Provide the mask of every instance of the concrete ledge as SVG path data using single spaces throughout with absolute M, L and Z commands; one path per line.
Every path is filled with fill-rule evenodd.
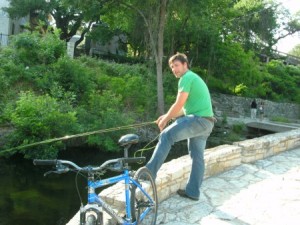
M 206 149 L 204 154 L 206 170 L 205 171 L 205 178 L 209 177 L 228 170 L 243 163 L 248 163 L 271 156 L 290 149 L 300 146 L 300 129 L 296 129 L 290 131 L 268 135 L 261 137 L 234 143 L 231 145 L 223 145 L 208 149 Z M 189 155 L 186 155 L 163 164 L 157 175 L 156 184 L 157 186 L 158 198 L 160 202 L 166 199 L 180 188 L 184 188 L 190 173 L 192 161 Z M 121 203 L 124 199 L 122 195 L 122 188 L 113 186 L 103 191 L 100 195 L 102 196 L 110 203 Z
M 295 148 L 300 146 L 300 129 L 274 134 L 248 140 L 233 143 L 233 145 L 223 145 L 208 149 L 205 150 L 204 156 L 206 169 L 205 172 L 205 178 L 209 177 L 228 170 L 243 163 L 248 163 L 274 155 L 287 150 Z M 192 161 L 189 155 L 186 155 L 163 164 L 157 175 L 156 182 L 159 202 L 160 202 L 166 199 L 176 192 L 180 188 L 184 188 L 190 173 Z M 100 194 L 108 203 L 113 204 L 117 211 L 122 213 L 124 210 L 124 203 L 125 201 L 123 192 L 124 188 L 123 183 L 119 183 L 102 191 Z M 74 224 L 70 222 L 68 225 Z M 72 220 L 75 220 L 76 215 Z
M 206 149 L 204 154 L 206 170 L 205 168 L 205 178 L 222 172 L 230 169 L 241 164 L 241 149 L 243 149 L 239 146 L 226 145 L 222 145 L 214 148 Z
M 242 151 L 241 152 L 241 157 L 242 163 L 248 163 L 274 155 L 286 150 L 294 148 L 300 145 L 300 129 L 290 131 L 281 133 L 272 134 L 261 137 L 243 141 L 233 143 L 233 145 L 241 147 Z

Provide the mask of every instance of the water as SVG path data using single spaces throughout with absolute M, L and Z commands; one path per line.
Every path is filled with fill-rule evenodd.
M 44 173 L 52 167 L 33 166 L 32 160 L 26 160 L 20 155 L 16 155 L 9 159 L 0 158 L 0 174 L 1 178 L 0 187 L 0 225 L 62 225 L 67 223 L 80 207 L 80 201 L 76 189 L 75 181 L 76 173 L 69 173 L 60 175 L 54 174 L 44 177 Z M 120 153 L 115 154 L 109 153 L 104 154 L 98 150 L 94 149 L 85 150 L 81 149 L 72 149 L 61 154 L 59 158 L 72 160 L 80 165 L 98 165 L 109 159 L 120 157 Z M 84 201 L 86 199 L 86 182 L 85 178 L 78 176 L 79 189 Z

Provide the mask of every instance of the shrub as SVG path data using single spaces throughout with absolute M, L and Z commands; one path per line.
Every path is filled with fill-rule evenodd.
M 73 60 L 67 57 L 63 57 L 58 60 L 53 66 L 53 73 L 57 75 L 54 76 L 56 77 L 55 82 L 58 82 L 59 86 L 63 87 L 65 91 L 73 92 L 77 96 L 78 100 L 82 100 L 91 93 L 91 91 L 95 88 L 95 84 L 93 78 L 94 75 L 90 69 L 85 66 L 77 60 Z M 51 79 L 51 75 L 50 73 L 48 79 Z
M 29 33 L 30 32 L 25 32 L 18 35 L 14 36 L 12 43 L 16 50 L 15 54 L 16 54 L 18 61 L 28 66 L 39 64 L 49 64 L 53 63 L 66 54 L 66 49 L 65 42 L 61 41 L 58 34 L 54 34 L 48 33 L 43 36 L 37 32 Z
M 22 92 L 18 101 L 17 101 L 14 109 L 10 108 L 9 112 L 11 122 L 15 129 L 15 131 L 9 136 L 8 145 L 10 145 L 5 147 L 13 147 L 41 141 L 52 138 L 63 136 L 67 134 L 72 134 L 78 130 L 77 120 L 75 111 L 64 111 L 66 107 L 55 99 L 48 95 L 38 96 L 30 92 Z M 34 147 L 24 151 L 25 157 L 30 158 L 54 158 L 57 156 L 58 150 L 56 143 L 55 145 Z
M 278 116 L 276 117 L 272 117 L 270 120 L 272 121 L 285 123 L 289 123 L 290 122 L 288 118 Z
M 232 127 L 232 131 L 237 134 L 241 134 L 244 130 L 245 128 L 245 124 L 241 123 L 242 124 L 234 124 Z
M 132 118 L 129 114 L 124 112 L 124 107 L 121 96 L 117 96 L 111 91 L 105 91 L 103 92 L 94 92 L 90 94 L 87 104 L 83 107 L 80 108 L 78 116 L 80 124 L 84 124 L 85 129 L 92 130 L 98 130 L 118 127 L 123 125 L 127 125 L 133 122 Z M 97 135 L 88 136 L 88 144 L 102 147 L 106 150 L 110 151 L 114 151 L 118 150 L 118 146 L 116 144 L 118 139 L 122 133 L 114 131 L 115 132 L 111 132 Z

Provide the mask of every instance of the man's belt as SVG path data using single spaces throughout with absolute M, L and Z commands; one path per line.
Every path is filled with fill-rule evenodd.
M 201 117 L 213 123 L 215 123 L 217 120 L 215 117 Z

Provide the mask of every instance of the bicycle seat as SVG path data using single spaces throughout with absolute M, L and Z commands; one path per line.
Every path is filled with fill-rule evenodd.
M 120 138 L 118 142 L 120 146 L 125 146 L 130 144 L 134 144 L 138 143 L 139 139 L 139 136 L 135 134 L 128 134 L 124 135 Z

